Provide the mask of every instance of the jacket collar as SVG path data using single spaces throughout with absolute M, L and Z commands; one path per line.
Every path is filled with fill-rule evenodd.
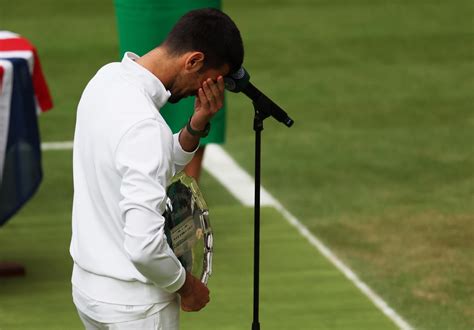
M 168 100 L 171 94 L 159 79 L 144 67 L 134 61 L 140 57 L 132 52 L 126 52 L 121 63 L 125 71 L 127 78 L 133 81 L 134 85 L 140 87 L 145 94 L 151 98 L 158 109 L 162 108 Z

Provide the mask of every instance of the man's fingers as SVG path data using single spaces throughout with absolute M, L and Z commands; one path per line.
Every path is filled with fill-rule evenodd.
M 217 86 L 221 94 L 223 94 L 225 89 L 225 87 L 224 78 L 221 76 L 220 75 L 217 79 Z
M 207 98 L 210 101 L 208 102 L 213 102 L 215 98 L 215 97 L 212 91 L 211 86 L 212 82 L 208 84 L 209 78 L 207 82 L 206 80 L 203 84 L 203 89 Z
M 209 101 L 202 87 L 198 91 L 199 100 L 200 102 L 200 106 L 208 105 Z
M 221 98 L 223 93 L 222 92 L 219 88 L 218 84 L 211 80 L 213 79 L 208 79 L 207 81 L 207 85 L 209 86 L 211 91 L 213 95 L 216 99 L 220 99 Z
M 202 87 L 198 89 L 197 97 L 198 101 L 195 102 L 195 107 L 198 111 L 202 110 L 212 116 L 214 114 L 223 106 L 225 85 L 222 76 L 218 76 L 217 81 L 213 81 L 210 77 L 202 83 Z
M 225 85 L 222 76 L 218 76 L 216 83 L 210 79 L 208 79 L 208 85 L 210 88 L 214 96 L 216 103 L 217 110 L 218 109 L 220 109 L 223 105 L 224 93 Z
M 207 299 L 203 301 L 194 301 L 187 303 L 182 302 L 181 305 L 182 310 L 188 312 L 198 311 L 202 309 L 209 303 L 209 299 Z
M 212 79 L 207 79 L 203 84 L 203 89 L 214 111 L 216 111 L 222 107 L 223 103 L 223 91 L 221 91 L 217 83 L 215 83 Z

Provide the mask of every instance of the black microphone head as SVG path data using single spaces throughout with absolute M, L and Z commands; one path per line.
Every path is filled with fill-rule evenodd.
M 243 66 L 236 71 L 229 75 L 224 77 L 225 88 L 230 91 L 236 93 L 240 92 L 249 84 L 250 76 Z

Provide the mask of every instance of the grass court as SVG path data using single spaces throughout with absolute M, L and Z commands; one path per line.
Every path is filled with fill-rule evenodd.
M 474 3 L 469 0 L 446 2 L 431 0 L 378 0 L 328 1 L 322 0 L 224 1 L 224 10 L 236 21 L 244 39 L 246 54 L 245 63 L 254 83 L 283 107 L 296 121 L 291 130 L 268 119 L 263 132 L 262 184 L 408 322 L 418 329 L 472 329 L 474 325 L 474 120 Z M 81 329 L 70 295 L 71 260 L 68 251 L 72 194 L 71 151 L 44 151 L 44 179 L 38 194 L 0 230 L 0 260 L 15 260 L 26 266 L 27 277 L 15 279 L 0 279 L 0 329 Z M 261 329 L 390 329 L 397 327 L 292 228 L 274 208 L 262 209 Z M 0 0 L 0 27 L 26 36 L 36 45 L 56 108 L 40 117 L 42 141 L 70 141 L 73 137 L 76 106 L 84 86 L 101 65 L 118 59 L 116 24 L 112 1 Z M 201 184 L 211 210 L 211 219 L 216 235 L 215 269 L 210 282 L 212 304 L 198 314 L 182 314 L 182 329 L 250 329 L 252 317 L 252 210 L 241 205 L 206 173 Z M 241 95 L 229 94 L 227 143 L 223 146 L 247 172 L 253 173 L 252 105 Z

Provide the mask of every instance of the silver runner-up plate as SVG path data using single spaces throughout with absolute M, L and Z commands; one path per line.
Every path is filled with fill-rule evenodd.
M 207 205 L 195 180 L 181 171 L 173 177 L 170 184 L 167 189 L 167 200 L 166 209 L 164 213 L 165 223 L 165 232 L 168 243 L 185 269 L 202 282 L 207 285 L 210 276 L 212 272 L 213 238 L 212 229 L 209 220 L 209 213 Z

